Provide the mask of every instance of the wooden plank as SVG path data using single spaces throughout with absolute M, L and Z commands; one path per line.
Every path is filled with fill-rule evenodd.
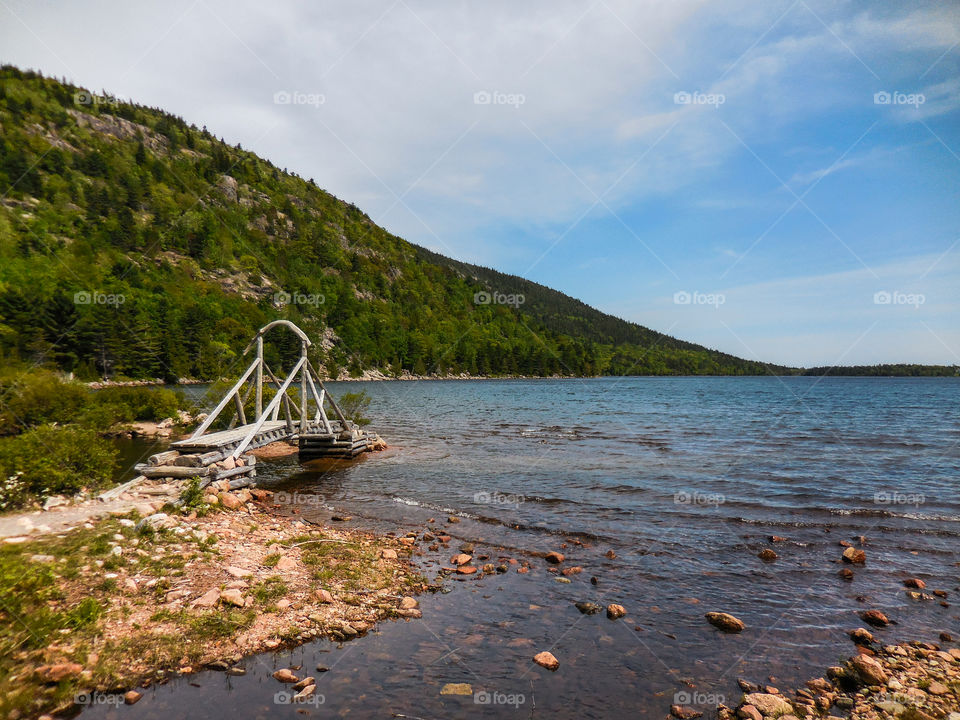
M 148 459 L 148 463 L 151 465 L 162 465 L 167 464 L 172 460 L 179 456 L 179 451 L 175 450 L 170 450 L 151 455 Z
M 209 474 L 210 468 L 206 467 L 183 467 L 168 465 L 163 466 L 141 466 L 136 468 L 139 472 L 149 478 L 162 478 L 166 477 L 183 479 L 184 478 L 199 477 Z

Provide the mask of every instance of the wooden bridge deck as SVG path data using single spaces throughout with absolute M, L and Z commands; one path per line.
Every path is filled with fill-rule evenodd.
M 238 446 L 244 439 L 253 427 L 253 423 L 243 426 L 202 435 L 196 438 L 189 438 L 172 443 L 172 447 L 185 452 L 206 452 L 215 450 L 228 451 Z M 295 439 L 300 433 L 300 425 L 297 421 L 293 423 L 293 432 L 289 431 L 286 422 L 281 420 L 264 422 L 247 447 L 249 449 L 257 448 L 277 441 Z M 325 431 L 315 423 L 309 423 L 308 428 L 309 435 L 326 435 Z

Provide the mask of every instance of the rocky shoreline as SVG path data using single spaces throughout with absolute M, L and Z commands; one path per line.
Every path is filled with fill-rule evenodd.
M 743 695 L 735 709 L 720 704 L 716 709 L 717 720 L 800 720 L 807 718 L 866 720 L 960 720 L 960 649 L 953 647 L 946 651 L 940 644 L 917 641 L 892 645 L 881 645 L 866 628 L 858 628 L 849 632 L 858 652 L 843 664 L 828 668 L 824 676 L 806 681 L 805 687 L 784 693 L 774 686 L 738 679 Z M 671 716 L 683 720 L 701 717 L 705 713 L 692 707 L 674 704 L 671 708 Z M 941 638 L 946 642 L 953 638 L 944 632 Z
M 206 668 L 243 675 L 237 664 L 245 657 L 323 638 L 345 642 L 364 635 L 385 619 L 419 619 L 418 601 L 412 596 L 430 589 L 409 562 L 410 548 L 399 539 L 350 529 L 316 526 L 273 511 L 270 491 L 212 488 L 178 514 L 168 503 L 161 512 L 148 505 L 141 508 L 149 515 L 123 513 L 52 536 L 7 538 L 3 544 L 3 576 L 42 574 L 50 585 L 40 598 L 36 591 L 22 590 L 20 616 L 27 626 L 63 616 L 63 627 L 38 643 L 21 640 L 22 648 L 5 659 L 0 677 L 0 716 L 16 718 L 46 713 L 73 714 L 80 699 L 124 689 L 127 704 L 140 700 L 140 689 Z M 90 615 L 79 625 L 71 613 L 86 602 Z M 4 633 L 18 638 L 16 624 L 3 624 Z

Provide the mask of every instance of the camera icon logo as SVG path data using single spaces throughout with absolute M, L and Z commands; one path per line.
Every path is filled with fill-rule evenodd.
M 874 103 L 878 105 L 887 105 L 891 104 L 892 98 L 890 93 L 886 91 L 880 91 L 875 93 L 874 94 Z
M 273 96 L 273 100 L 274 104 L 283 105 L 287 105 L 291 103 L 291 95 L 289 92 L 281 90 L 276 92 Z
M 274 293 L 274 304 L 279 307 L 283 307 L 289 304 L 292 296 L 288 293 L 282 290 Z
M 476 91 L 473 96 L 473 100 L 474 104 L 479 105 L 487 105 L 491 104 L 492 98 L 491 93 L 487 91 Z
M 881 305 L 886 305 L 891 304 L 892 297 L 890 292 L 886 291 L 879 291 L 874 294 L 873 298 L 874 304 Z
M 92 303 L 92 294 L 88 291 L 81 291 L 74 294 L 74 303 L 78 305 L 88 305 Z
M 689 305 L 691 302 L 691 294 L 686 291 L 679 291 L 674 294 L 673 298 L 674 304 L 681 305 Z
M 488 305 L 491 303 L 492 297 L 490 293 L 485 291 L 481 291 L 474 294 L 474 303 L 477 305 Z
M 674 103 L 678 105 L 687 105 L 691 104 L 692 98 L 691 94 L 686 91 L 681 91 L 674 94 Z

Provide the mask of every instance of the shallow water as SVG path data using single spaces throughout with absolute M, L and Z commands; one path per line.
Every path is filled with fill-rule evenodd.
M 736 677 L 794 687 L 854 650 L 844 631 L 858 625 L 857 610 L 880 607 L 898 623 L 876 633 L 885 640 L 935 639 L 941 629 L 960 635 L 959 611 L 935 601 L 911 601 L 901 585 L 905 577 L 921 577 L 933 589 L 957 592 L 960 542 L 960 379 L 850 378 L 610 378 L 582 380 L 528 380 L 329 384 L 336 393 L 364 388 L 374 399 L 369 416 L 392 449 L 354 462 L 301 469 L 292 458 L 261 465 L 260 480 L 299 497 L 301 514 L 324 521 L 334 512 L 352 515 L 350 525 L 387 532 L 423 529 L 432 517 L 454 538 L 450 550 L 420 558 L 431 579 L 463 540 L 478 542 L 476 552 L 524 559 L 529 551 L 561 550 L 583 573 L 562 584 L 534 557 L 532 572 L 444 582 L 453 592 L 422 597 L 423 620 L 383 624 L 377 633 L 340 647 L 325 641 L 247 660 L 245 678 L 205 672 L 153 689 L 135 707 L 94 707 L 84 713 L 99 717 L 270 717 L 279 715 L 448 717 L 457 716 L 663 717 L 675 697 L 708 712 L 718 701 L 737 702 Z M 324 703 L 294 708 L 273 702 L 280 686 L 268 676 L 275 667 L 301 663 L 310 672 L 319 661 L 333 668 L 317 678 Z M 840 541 L 866 535 L 867 564 L 850 583 L 839 578 Z M 581 600 L 621 603 L 629 612 L 624 622 L 580 614 L 572 604 Z M 708 610 L 730 611 L 748 624 L 740 635 L 720 635 L 702 617 Z M 438 695 L 443 684 L 463 681 L 491 695 L 465 698 Z M 756 558 L 771 534 L 786 537 L 775 563 Z M 562 663 L 552 674 L 530 662 L 535 653 L 549 648 Z M 462 517 L 456 525 L 444 522 L 451 513 Z

